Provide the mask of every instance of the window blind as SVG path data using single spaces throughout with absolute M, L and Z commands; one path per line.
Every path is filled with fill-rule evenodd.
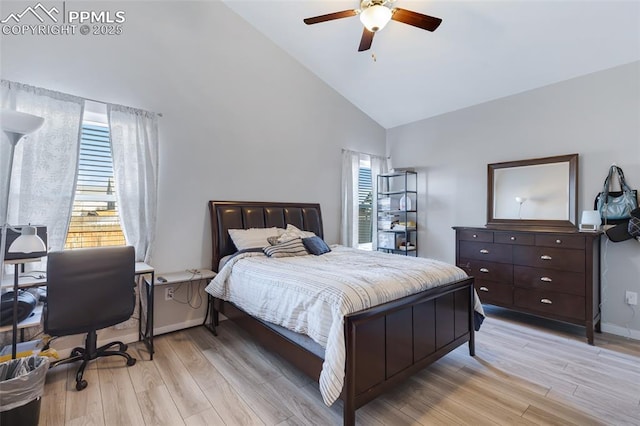
M 360 244 L 372 242 L 372 213 L 373 191 L 371 168 L 359 167 L 358 192 L 358 203 L 359 207 L 358 218 L 358 243 Z
M 113 165 L 109 130 L 108 126 L 84 122 L 82 126 L 77 182 L 71 220 L 65 248 L 73 248 L 107 246 L 124 245 L 125 241 L 120 223 L 115 194 Z

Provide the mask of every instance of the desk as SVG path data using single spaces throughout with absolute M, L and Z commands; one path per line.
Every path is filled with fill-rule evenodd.
M 46 274 L 35 272 L 29 276 L 19 277 L 19 265 L 24 263 L 37 261 L 41 258 L 34 259 L 26 259 L 6 260 L 4 264 L 15 264 L 14 276 L 9 275 L 5 277 L 0 285 L 1 289 L 12 289 L 14 292 L 14 316 L 11 327 L 0 327 L 0 331 L 4 331 L 12 329 L 12 356 L 15 358 L 17 342 L 17 329 L 39 325 L 42 312 L 42 308 L 34 310 L 35 314 L 18 324 L 17 319 L 17 293 L 18 289 L 47 286 Z M 153 267 L 142 262 L 136 262 L 135 267 L 135 276 L 139 278 L 144 275 L 151 274 L 151 281 L 142 280 L 146 285 L 140 286 L 139 303 L 140 320 L 139 321 L 139 340 L 144 342 L 148 349 L 150 354 L 150 359 L 153 359 L 154 348 L 153 347 L 153 310 L 155 271 Z M 145 289 L 146 305 L 147 309 L 144 313 L 142 307 L 143 288 Z M 143 333 L 142 326 L 142 315 L 145 314 L 145 328 Z M 44 278 L 35 278 L 32 276 L 40 276 L 41 274 Z M 14 278 L 18 276 L 17 280 Z

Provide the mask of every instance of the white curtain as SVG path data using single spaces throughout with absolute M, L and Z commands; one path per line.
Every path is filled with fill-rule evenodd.
M 158 165 L 158 121 L 157 114 L 117 105 L 109 105 L 109 121 L 111 137 L 116 191 L 116 199 L 127 244 L 135 246 L 136 261 L 150 262 L 155 234 L 157 203 Z
M 16 145 L 12 173 L 7 223 L 14 225 L 33 224 L 47 226 L 48 236 L 48 247 L 52 250 L 63 250 L 71 214 L 75 188 L 81 124 L 84 105 L 84 100 L 81 98 L 19 83 L 2 80 L 0 84 L 0 93 L 1 107 L 40 116 L 45 118 L 44 125 L 37 131 L 23 139 Z M 9 143 L 4 139 L 0 144 L 0 164 L 3 168 L 0 178 L 2 182 L 1 188 L 5 187 L 7 175 L 4 169 L 8 166 Z M 6 137 L 2 132 L 2 139 Z
M 360 153 L 343 149 L 342 156 L 342 181 L 341 188 L 342 192 L 341 203 L 342 210 L 341 215 L 341 239 L 340 244 L 349 247 L 357 248 L 358 244 L 358 184 Z
M 372 155 L 370 157 L 371 171 L 373 190 L 373 206 L 371 226 L 372 226 L 372 246 L 373 250 L 377 250 L 378 244 L 377 227 L 378 209 L 378 205 L 377 201 L 378 197 L 377 193 L 378 189 L 378 175 L 383 174 L 388 172 L 388 158 Z

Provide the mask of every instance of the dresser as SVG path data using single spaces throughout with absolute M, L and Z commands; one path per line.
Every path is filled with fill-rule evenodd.
M 454 227 L 456 234 L 456 264 L 475 277 L 475 287 L 482 303 L 495 305 L 546 318 L 575 324 L 585 327 L 588 344 L 594 344 L 594 329 L 600 333 L 600 237 L 601 233 L 590 233 L 571 231 L 534 230 L 523 228 Z

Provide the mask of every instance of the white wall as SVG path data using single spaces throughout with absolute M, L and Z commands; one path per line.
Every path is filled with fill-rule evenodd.
M 152 264 L 161 272 L 211 267 L 211 241 L 207 202 L 211 199 L 319 202 L 323 210 L 325 237 L 329 243 L 337 243 L 339 234 L 341 149 L 345 148 L 383 155 L 385 150 L 385 130 L 329 87 L 220 2 L 161 1 L 157 2 L 73 2 L 66 6 L 88 10 L 123 10 L 127 13 L 122 36 L 1 36 L 0 41 L 0 77 L 106 102 L 117 103 L 163 113 L 160 123 L 160 151 L 158 229 Z M 162 325 L 191 320 L 192 314 L 157 296 L 156 324 Z M 3 2 L 1 11 L 22 10 L 26 3 Z
M 419 244 L 421 255 L 451 262 L 455 262 L 455 247 L 453 226 L 482 226 L 486 223 L 487 163 L 579 153 L 579 211 L 593 208 L 593 200 L 600 190 L 610 164 L 616 163 L 623 168 L 628 184 L 640 191 L 640 62 L 629 64 L 388 130 L 387 135 L 387 148 L 392 157 L 394 167 L 416 167 L 420 172 L 420 223 Z M 635 312 L 623 302 L 625 289 L 640 292 L 640 243 L 634 240 L 618 243 L 607 242 L 603 237 L 603 321 L 605 330 L 640 339 L 640 313 L 636 305 Z

